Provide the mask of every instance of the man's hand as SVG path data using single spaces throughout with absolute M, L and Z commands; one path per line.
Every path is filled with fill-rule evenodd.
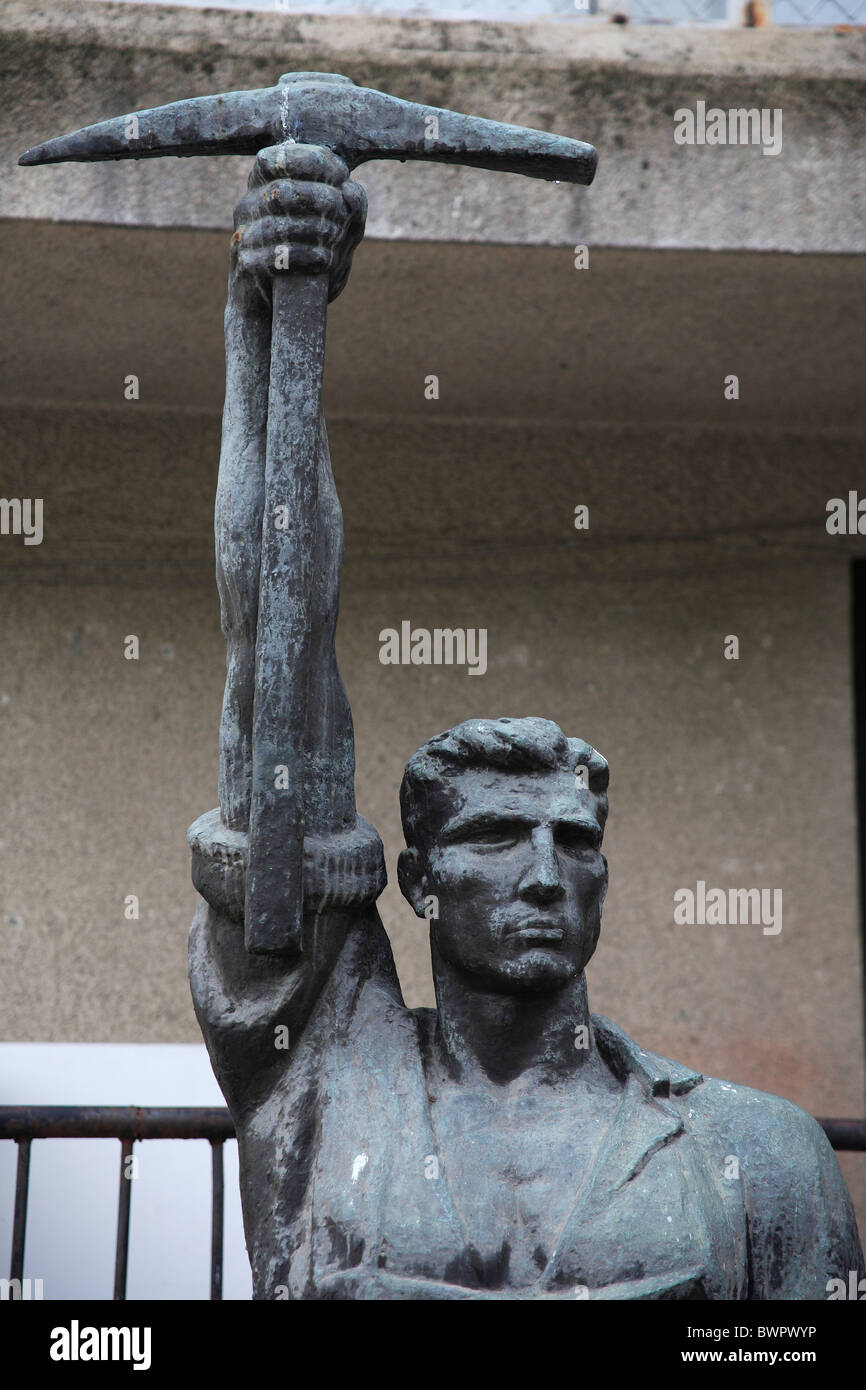
M 325 147 L 284 143 L 266 148 L 258 154 L 248 182 L 249 191 L 235 207 L 232 246 L 233 277 L 246 281 L 270 307 L 273 276 L 296 271 L 329 275 L 329 301 L 337 297 L 346 283 L 354 251 L 363 236 L 367 206 L 364 188 L 350 180 L 345 162 Z

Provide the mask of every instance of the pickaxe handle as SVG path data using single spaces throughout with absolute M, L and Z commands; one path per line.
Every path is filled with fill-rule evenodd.
M 310 669 L 312 568 L 316 543 L 322 386 L 328 289 L 328 274 L 289 273 L 274 277 L 272 331 L 252 742 L 252 783 L 245 918 L 245 945 L 255 953 L 290 954 L 299 951 L 303 903 L 303 846 L 305 829 L 318 834 L 330 827 L 310 822 L 304 802 L 305 730 Z

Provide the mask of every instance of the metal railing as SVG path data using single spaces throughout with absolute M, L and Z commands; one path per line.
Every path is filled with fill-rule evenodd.
M 113 1300 L 123 1301 L 126 1296 L 132 1182 L 128 1163 L 136 1141 L 166 1139 L 208 1139 L 212 1149 L 212 1195 L 210 1300 L 222 1299 L 223 1261 L 224 1188 L 223 1145 L 236 1134 L 228 1110 L 222 1108 L 176 1107 L 171 1108 L 125 1107 L 33 1106 L 27 1107 L 0 1107 L 0 1139 L 17 1141 L 18 1150 L 9 1282 L 23 1278 L 31 1149 L 33 1139 L 74 1138 L 116 1138 L 121 1144 Z
M 224 1182 L 223 1147 L 226 1140 L 237 1137 L 228 1110 L 220 1108 L 178 1107 L 168 1108 L 120 1107 L 33 1106 L 29 1107 L 0 1107 L 0 1140 L 14 1140 L 18 1147 L 10 1273 L 10 1281 L 23 1279 L 31 1148 L 33 1139 L 72 1138 L 115 1138 L 121 1142 L 118 1208 L 113 1299 L 123 1301 L 126 1297 L 131 1197 L 131 1182 L 127 1164 L 136 1141 L 164 1139 L 208 1139 L 212 1152 L 212 1199 L 210 1299 L 222 1299 Z M 866 1151 L 866 1119 L 828 1118 L 819 1120 L 835 1151 Z

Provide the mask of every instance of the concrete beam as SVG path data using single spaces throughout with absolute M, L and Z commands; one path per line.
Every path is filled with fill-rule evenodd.
M 410 416 L 431 429 L 445 419 L 610 424 L 712 426 L 735 433 L 863 431 L 866 417 L 860 374 L 866 270 L 863 258 L 593 249 L 587 269 L 577 270 L 567 248 L 370 243 L 358 249 L 348 287 L 329 312 L 326 396 L 327 417 Z M 228 266 L 227 232 L 52 224 L 9 220 L 0 226 L 0 294 L 7 329 L 0 347 L 0 401 L 73 408 L 81 405 L 207 413 L 218 419 L 224 392 L 223 310 Z M 124 401 L 123 382 L 128 372 L 140 377 L 141 399 L 134 406 Z M 429 373 L 439 378 L 439 399 L 426 399 L 424 385 Z M 739 377 L 739 399 L 725 398 L 725 377 Z
M 24 148 L 84 124 L 187 96 L 270 84 L 290 69 L 336 70 L 405 97 L 572 135 L 596 143 L 602 155 L 596 183 L 590 190 L 540 185 L 480 172 L 434 166 L 370 164 L 361 173 L 371 197 L 370 235 L 384 239 L 833 252 L 865 249 L 866 221 L 862 213 L 865 32 L 710 31 L 546 22 L 518 24 L 258 13 L 58 0 L 49 6 L 29 0 L 7 0 L 0 18 L 0 73 L 7 115 L 0 147 L 4 166 L 2 206 L 5 216 L 154 226 L 228 227 L 233 204 L 243 191 L 249 160 L 218 159 L 18 169 L 14 161 Z M 710 107 L 782 110 L 782 153 L 768 158 L 758 145 L 682 146 L 674 142 L 674 113 L 700 101 Z

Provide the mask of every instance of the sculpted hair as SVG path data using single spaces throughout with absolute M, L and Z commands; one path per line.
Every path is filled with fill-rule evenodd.
M 444 783 L 465 769 L 490 767 L 502 771 L 537 772 L 564 770 L 575 773 L 579 767 L 586 767 L 587 793 L 594 799 L 594 811 L 603 829 L 608 812 L 609 767 L 603 756 L 582 739 L 567 737 L 554 721 L 533 717 L 511 718 L 502 717 L 493 720 L 471 719 L 430 739 L 419 748 L 406 765 L 400 791 L 402 825 L 407 846 L 418 845 L 430 816 L 433 800 Z

